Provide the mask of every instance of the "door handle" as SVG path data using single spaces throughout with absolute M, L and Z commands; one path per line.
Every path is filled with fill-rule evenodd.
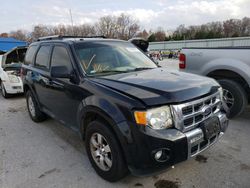
M 52 87 L 60 88 L 64 88 L 64 84 L 61 83 L 57 81 L 49 79 L 51 80 L 49 82 Z

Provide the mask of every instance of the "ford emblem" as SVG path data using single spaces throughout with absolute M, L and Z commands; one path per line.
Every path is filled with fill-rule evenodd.
M 211 107 L 207 106 L 204 106 L 202 109 L 202 113 L 205 117 L 206 116 L 210 115 L 212 111 Z

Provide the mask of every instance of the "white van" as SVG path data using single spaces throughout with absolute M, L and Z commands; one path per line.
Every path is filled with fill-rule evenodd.
M 23 93 L 23 85 L 21 77 L 20 78 L 21 67 L 24 60 L 25 54 L 27 50 L 27 47 L 17 47 L 2 55 L 0 55 L 0 82 L 1 92 L 4 98 L 6 98 L 10 97 L 10 95 L 14 94 Z

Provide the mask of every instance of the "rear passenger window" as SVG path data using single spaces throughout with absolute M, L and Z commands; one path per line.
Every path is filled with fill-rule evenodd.
M 50 46 L 41 46 L 41 47 L 38 52 L 36 58 L 35 65 L 39 68 L 48 69 L 49 67 L 49 58 L 50 50 Z
M 39 46 L 33 45 L 35 46 L 31 46 L 29 47 L 25 56 L 25 59 L 24 64 L 28 65 L 32 63 L 35 53 L 38 47 Z
M 59 46 L 55 46 L 52 54 L 51 65 L 51 67 L 64 66 L 66 66 L 67 67 L 69 72 L 73 71 L 72 70 L 72 66 L 69 55 L 65 47 Z

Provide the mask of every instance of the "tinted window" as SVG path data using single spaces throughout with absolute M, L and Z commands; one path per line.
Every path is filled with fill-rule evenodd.
M 30 46 L 28 49 L 28 50 L 25 56 L 25 62 L 24 63 L 28 65 L 29 64 L 31 64 L 35 54 L 36 50 L 37 50 L 37 46 Z
M 72 70 L 72 67 L 69 55 L 66 49 L 66 48 L 59 46 L 55 46 L 52 54 L 51 65 L 52 67 L 61 66 L 65 66 L 67 67 L 69 72 L 73 71 Z
M 50 50 L 50 46 L 42 46 L 39 50 L 37 54 L 36 59 L 35 65 L 38 67 L 43 68 L 48 68 L 49 56 Z

